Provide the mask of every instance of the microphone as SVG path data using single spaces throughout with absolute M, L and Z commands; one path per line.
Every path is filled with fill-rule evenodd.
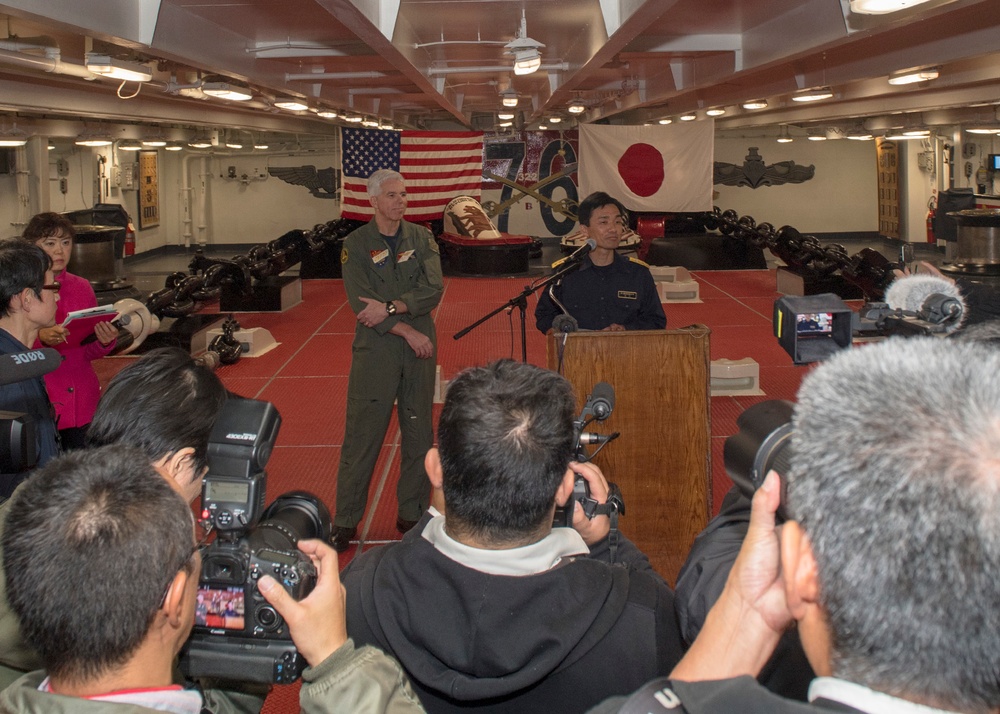
M 552 320 L 552 327 L 556 333 L 568 333 L 577 331 L 579 329 L 577 320 L 567 313 L 558 315 Z
M 0 355 L 0 387 L 10 384 L 39 377 L 54 371 L 62 363 L 63 357 L 55 348 L 43 348 L 41 349 Z
M 885 296 L 886 303 L 893 309 L 897 309 L 931 323 L 944 326 L 946 334 L 960 329 L 967 308 L 964 299 L 958 287 L 948 279 L 932 275 L 918 275 L 900 277 L 890 285 Z
M 594 249 L 597 247 L 596 241 L 592 238 L 588 238 L 587 241 L 578 248 L 565 259 L 562 263 L 564 265 L 575 263 L 580 261 Z
M 599 382 L 594 386 L 591 394 L 588 400 L 595 418 L 599 421 L 606 419 L 611 413 L 614 407 L 615 401 L 615 392 L 613 387 L 607 382 Z

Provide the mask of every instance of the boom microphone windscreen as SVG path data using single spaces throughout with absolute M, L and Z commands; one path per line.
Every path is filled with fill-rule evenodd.
M 53 371 L 62 363 L 63 357 L 55 348 L 44 348 L 42 349 L 0 355 L 0 386 L 6 385 L 29 379 L 40 377 Z
M 966 310 L 965 301 L 958 287 L 948 279 L 933 275 L 921 275 L 917 274 L 903 277 L 893 282 L 886 292 L 885 301 L 892 309 L 899 309 L 933 323 L 944 325 L 947 333 L 955 331 L 961 326 Z

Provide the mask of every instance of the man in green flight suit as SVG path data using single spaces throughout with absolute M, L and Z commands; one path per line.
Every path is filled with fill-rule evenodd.
M 394 399 L 398 404 L 398 420 L 402 438 L 400 474 L 397 490 L 397 529 L 404 533 L 416 523 L 428 506 L 430 486 L 423 462 L 433 443 L 432 417 L 436 337 L 431 312 L 439 303 L 444 289 L 438 248 L 428 230 L 403 220 L 408 201 L 403 176 L 395 171 L 381 169 L 370 175 L 366 188 L 375 213 L 373 220 L 346 237 L 341 257 L 344 285 L 351 308 L 357 316 L 348 391 L 346 427 L 338 473 L 336 507 L 332 545 L 340 553 L 347 548 L 364 513 L 372 474 L 390 419 Z

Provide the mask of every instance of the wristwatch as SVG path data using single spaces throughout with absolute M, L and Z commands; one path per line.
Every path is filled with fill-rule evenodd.
M 386 311 L 389 316 L 395 315 L 397 311 L 394 301 L 387 301 L 385 305 Z

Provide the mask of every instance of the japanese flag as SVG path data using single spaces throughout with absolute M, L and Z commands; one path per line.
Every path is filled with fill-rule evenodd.
M 580 151 L 579 192 L 581 199 L 596 191 L 604 191 L 618 199 L 631 211 L 679 212 L 712 211 L 712 190 L 714 135 L 714 120 L 704 120 L 671 125 L 630 126 L 580 125 L 579 130 Z

